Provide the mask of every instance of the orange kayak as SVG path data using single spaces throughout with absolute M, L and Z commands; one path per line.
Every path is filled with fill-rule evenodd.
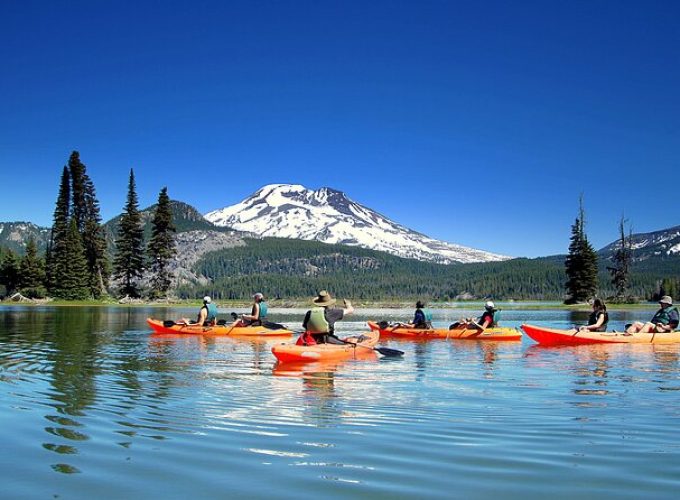
M 271 329 L 261 326 L 232 327 L 231 325 L 204 326 L 180 324 L 174 323 L 170 321 L 163 321 L 150 318 L 147 318 L 147 323 L 155 333 L 172 334 L 188 334 L 217 335 L 240 336 L 276 337 L 285 336 L 290 336 L 293 332 L 286 329 Z
M 643 333 L 607 332 L 597 332 L 555 329 L 525 324 L 520 326 L 528 336 L 540 344 L 549 345 L 567 345 L 590 344 L 615 343 L 640 343 L 663 344 L 680 343 L 680 331 L 676 331 L 663 333 Z
M 294 362 L 306 362 L 329 361 L 352 359 L 360 357 L 364 353 L 358 354 L 362 351 L 369 351 L 373 352 L 374 348 L 378 341 L 380 335 L 378 331 L 373 331 L 346 338 L 344 340 L 351 343 L 342 345 L 332 344 L 318 344 L 306 346 L 293 343 L 284 343 L 278 344 L 272 347 L 272 352 L 277 359 L 281 362 L 289 363 Z
M 368 325 L 371 330 L 379 331 L 382 337 L 390 335 L 422 339 L 427 338 L 442 338 L 454 340 L 481 340 L 504 341 L 514 341 L 521 340 L 523 333 L 515 328 L 507 327 L 488 328 L 483 331 L 473 328 L 467 329 L 463 328 L 450 330 L 448 329 L 422 329 L 410 328 L 402 326 L 390 326 L 381 329 L 377 322 L 367 321 Z

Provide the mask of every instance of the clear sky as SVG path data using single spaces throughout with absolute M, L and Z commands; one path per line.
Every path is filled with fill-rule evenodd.
M 26 1 L 0 2 L 0 221 L 26 220 L 50 226 L 61 172 L 72 150 L 78 150 L 96 187 L 104 221 L 120 213 L 125 202 L 129 169 L 134 167 L 141 207 L 153 204 L 164 185 L 172 198 L 187 202 L 203 213 L 236 203 L 267 183 L 299 183 L 311 188 L 328 186 L 408 227 L 440 239 L 513 256 L 537 256 L 566 253 L 580 193 L 584 194 L 588 236 L 597 249 L 616 239 L 620 217 L 625 214 L 636 233 L 680 225 L 678 174 L 680 163 L 680 1 L 320 1 Z

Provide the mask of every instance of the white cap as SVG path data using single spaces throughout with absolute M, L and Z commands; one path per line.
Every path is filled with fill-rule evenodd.
M 211 298 L 210 296 L 206 296 L 203 298 L 203 302 L 207 304 L 207 303 L 211 303 Z
M 264 297 L 264 295 L 262 293 L 258 292 L 253 295 L 253 299 L 263 299 Z
M 495 306 L 494 302 L 490 301 L 487 301 L 485 304 L 485 308 L 490 309 L 494 309 L 495 307 Z

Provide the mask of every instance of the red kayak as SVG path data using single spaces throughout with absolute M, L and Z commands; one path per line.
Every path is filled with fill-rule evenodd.
M 611 332 L 597 332 L 574 330 L 576 329 L 567 330 L 557 329 L 526 324 L 521 327 L 528 336 L 537 342 L 544 345 L 569 345 L 590 344 L 623 343 L 640 343 L 663 344 L 680 343 L 680 331 L 667 332 L 663 333 L 630 333 L 613 331 Z

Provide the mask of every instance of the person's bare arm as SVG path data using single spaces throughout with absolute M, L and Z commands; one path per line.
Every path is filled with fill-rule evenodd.
M 343 315 L 349 315 L 353 313 L 354 309 L 350 301 L 345 299 L 343 301 L 344 306 L 343 311 Z

